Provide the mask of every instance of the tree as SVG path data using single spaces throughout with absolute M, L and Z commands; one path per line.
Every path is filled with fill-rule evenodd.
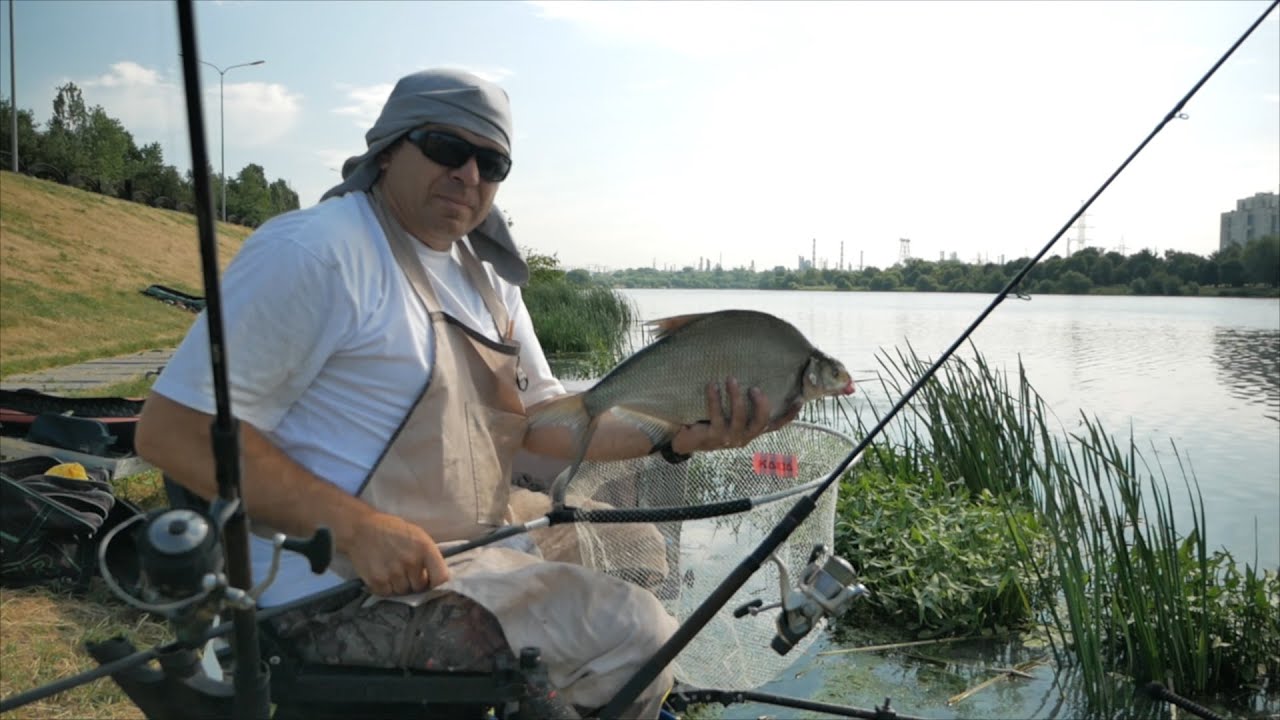
M 1280 286 L 1280 236 L 1269 236 L 1254 239 L 1248 243 L 1241 254 L 1241 261 L 1244 267 L 1245 278 L 1248 282 L 1267 285 L 1273 287 Z
M 242 225 L 257 226 L 273 215 L 269 186 L 262 166 L 252 163 L 243 168 L 235 179 L 228 181 L 228 214 L 238 216 Z
M 1232 287 L 1241 287 L 1244 283 L 1245 277 L 1244 266 L 1240 260 L 1233 256 L 1218 263 L 1218 274 L 1221 282 Z
M 29 167 L 35 162 L 39 162 L 42 154 L 39 146 L 42 139 L 35 123 L 33 113 L 29 110 L 17 110 L 18 149 L 20 168 Z M 8 99 L 0 99 L 0 151 L 4 156 L 3 170 L 9 170 L 13 167 L 9 157 L 12 147 L 13 106 Z
M 547 255 L 538 253 L 528 248 L 524 248 L 524 257 L 530 271 L 530 283 L 544 283 L 557 282 L 563 279 L 565 273 L 560 267 L 557 255 L 553 254 Z
M 124 128 L 120 122 L 108 116 L 101 106 L 94 106 L 79 134 L 79 140 L 82 144 L 85 152 L 83 172 L 86 176 L 111 187 L 122 185 L 127 175 L 126 170 L 128 158 L 137 151 L 133 138 Z
M 73 82 L 59 87 L 53 103 L 53 113 L 47 124 L 48 129 L 44 145 L 44 162 L 53 165 L 66 177 L 83 175 L 86 163 L 86 152 L 81 140 L 81 131 L 87 125 L 89 117 L 79 89 Z
M 89 113 L 84 103 L 80 89 L 73 83 L 68 83 L 57 88 L 57 94 L 53 102 L 53 114 L 48 122 L 50 129 L 56 129 L 63 130 L 73 135 L 77 133 L 88 123 Z
M 279 179 L 270 185 L 269 190 L 271 210 L 271 216 L 274 216 L 300 208 L 299 198 L 296 192 L 290 188 L 286 181 Z
M 1062 275 L 1059 281 L 1059 286 L 1064 293 L 1077 295 L 1086 294 L 1092 287 L 1093 283 L 1084 273 L 1074 270 L 1069 270 Z
M 1114 267 L 1112 259 L 1108 256 L 1104 256 L 1097 259 L 1090 272 L 1090 278 L 1093 284 L 1099 286 L 1107 286 L 1112 284 Z

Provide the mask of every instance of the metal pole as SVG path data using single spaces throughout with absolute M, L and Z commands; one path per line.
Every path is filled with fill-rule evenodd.
M 16 0 L 10 0 L 9 6 L 10 38 L 10 45 L 11 93 L 10 97 L 11 107 L 11 170 L 15 173 L 19 172 L 18 111 L 16 99 L 16 68 L 14 14 L 14 8 Z
M 221 195 L 222 193 L 221 212 L 222 220 L 225 224 L 227 218 L 226 211 L 226 193 L 227 181 L 225 171 L 225 120 L 224 97 L 224 85 L 225 71 L 219 71 L 220 77 L 220 145 L 221 167 L 220 173 L 221 179 Z
M 220 74 L 220 145 L 221 167 L 220 173 L 221 177 L 221 218 L 224 223 L 227 219 L 226 206 L 226 196 L 227 180 L 225 172 L 225 124 L 224 81 L 226 72 L 234 68 L 260 65 L 264 64 L 265 60 L 258 60 L 250 62 L 232 65 L 224 69 L 206 61 L 198 61 L 212 68 Z

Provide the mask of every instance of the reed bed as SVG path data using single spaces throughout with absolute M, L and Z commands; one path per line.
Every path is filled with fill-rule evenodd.
M 635 305 L 605 285 L 572 283 L 561 277 L 533 284 L 524 290 L 524 299 L 543 349 L 560 376 L 585 378 L 603 375 L 631 351 L 630 332 L 638 315 Z
M 921 390 L 882 439 L 870 447 L 864 470 L 881 475 L 890 486 L 913 482 L 922 487 L 920 497 L 944 507 L 962 497 L 978 507 L 994 501 L 1000 509 L 1007 564 L 1019 567 L 1017 588 L 1028 604 L 1028 615 L 1047 629 L 1058 664 L 1077 674 L 1081 693 L 1092 712 L 1104 717 L 1135 710 L 1134 689 L 1154 680 L 1190 696 L 1256 696 L 1272 690 L 1280 673 L 1280 580 L 1275 572 L 1240 563 L 1227 550 L 1212 548 L 1197 478 L 1171 443 L 1176 469 L 1146 459 L 1132 436 L 1118 441 L 1097 420 L 1081 412 L 1079 431 L 1066 432 L 1032 387 L 1020 362 L 1013 385 L 1005 372 L 992 368 L 975 349 L 971 358 L 953 357 Z M 883 388 L 890 397 L 899 397 L 930 364 L 909 349 L 880 356 Z M 918 541 L 940 542 L 915 530 Z M 854 424 L 863 432 L 868 424 L 858 417 Z M 1014 617 L 1006 610 L 990 617 Z

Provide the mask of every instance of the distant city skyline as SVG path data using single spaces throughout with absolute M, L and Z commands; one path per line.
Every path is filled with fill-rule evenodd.
M 843 240 L 846 260 L 883 267 L 897 262 L 900 238 L 909 238 L 916 257 L 1015 258 L 1036 252 L 1266 7 L 1267 0 L 1067 2 L 947 2 L 430 2 L 197 2 L 201 59 L 221 67 L 263 60 L 225 75 L 227 171 L 233 175 L 251 161 L 290 184 L 307 207 L 340 178 L 335 168 L 364 148 L 363 136 L 398 76 L 427 66 L 460 66 L 499 82 L 510 94 L 515 112 L 514 169 L 497 196 L 522 246 L 557 256 L 566 267 L 693 266 L 699 257 L 722 258 L 723 266 L 792 267 L 816 237 L 819 255 L 835 264 Z M 1206 256 L 1218 248 L 1221 214 L 1256 192 L 1280 191 L 1280 15 L 1271 15 L 1089 212 L 1088 238 L 1099 248 L 1173 248 Z M 16 104 L 47 121 L 57 86 L 74 81 L 90 107 L 100 105 L 141 143 L 160 142 L 167 162 L 185 170 L 189 162 L 174 9 L 170 2 L 15 1 Z M 219 132 L 218 73 L 203 68 L 207 132 L 215 142 Z M 4 94 L 10 96 L 8 52 L 0 54 Z M 0 36 L 8 36 L 8 12 L 0 12 Z

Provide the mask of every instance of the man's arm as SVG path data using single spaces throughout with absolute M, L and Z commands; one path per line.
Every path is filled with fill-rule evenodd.
M 777 429 L 793 420 L 801 408 L 797 406 L 773 423 L 767 421 L 772 411 L 768 398 L 755 387 L 749 391 L 755 413 L 749 418 L 745 400 L 747 393 L 742 392 L 736 379 L 730 377 L 724 385 L 730 396 L 730 418 L 724 418 L 721 409 L 719 383 L 709 383 L 706 388 L 707 412 L 709 423 L 686 426 L 671 440 L 672 451 L 686 456 L 695 452 L 744 446 L 760 434 Z M 642 456 L 652 451 L 652 442 L 642 431 L 607 412 L 600 420 L 585 457 L 590 460 L 618 460 Z M 528 431 L 524 443 L 525 449 L 544 456 L 569 459 L 574 456 L 575 448 L 572 435 L 566 427 L 542 426 Z M 531 416 L 543 403 L 527 408 Z
M 323 525 L 334 533 L 336 550 L 347 556 L 358 574 L 375 594 L 390 595 L 420 591 L 448 580 L 448 567 L 431 537 L 419 527 L 400 518 L 380 512 L 297 464 L 250 424 L 240 422 L 241 494 L 249 516 L 291 535 L 307 536 Z M 199 412 L 153 392 L 146 402 L 136 429 L 135 444 L 138 454 L 186 488 L 209 500 L 218 493 L 211 439 L 212 416 Z

